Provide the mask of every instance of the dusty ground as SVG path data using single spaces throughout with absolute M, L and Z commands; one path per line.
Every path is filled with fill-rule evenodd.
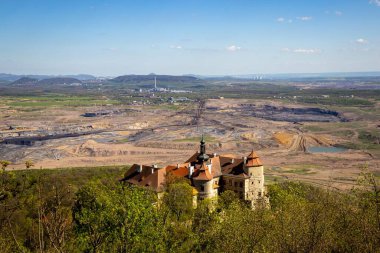
M 199 109 L 196 103 L 179 106 L 180 110 L 174 110 L 163 107 L 144 106 L 114 107 L 110 109 L 133 109 L 119 114 L 88 118 L 81 116 L 84 112 L 100 110 L 97 108 L 72 108 L 68 109 L 56 108 L 37 110 L 14 111 L 6 107 L 0 108 L 1 117 L 0 132 L 2 138 L 42 135 L 44 133 L 68 133 L 78 131 L 99 131 L 98 133 L 74 137 L 57 139 L 39 142 L 32 146 L 11 145 L 0 144 L 0 159 L 13 161 L 9 169 L 20 169 L 25 167 L 24 162 L 29 159 L 35 162 L 35 168 L 48 168 L 130 164 L 136 163 L 164 165 L 170 163 L 176 164 L 185 160 L 198 149 L 198 141 L 202 132 L 206 137 L 209 153 L 232 153 L 242 157 L 254 148 L 264 162 L 268 181 L 279 179 L 296 179 L 343 189 L 351 188 L 363 166 L 379 172 L 380 158 L 367 150 L 349 150 L 338 153 L 309 153 L 307 148 L 318 146 L 326 147 L 344 142 L 351 138 L 355 138 L 357 132 L 351 128 L 352 123 L 338 123 L 340 119 L 327 116 L 333 122 L 324 124 L 330 124 L 333 130 L 316 133 L 306 130 L 305 126 L 315 126 L 319 123 L 296 123 L 286 121 L 287 116 L 282 111 L 278 121 L 265 119 L 256 114 L 259 107 L 266 114 L 264 105 L 277 106 L 285 106 L 277 102 L 223 99 L 225 100 L 208 100 L 204 108 Z M 354 136 L 349 136 L 332 134 L 338 125 L 342 129 L 351 129 Z M 377 119 L 373 121 L 365 124 L 375 124 Z M 297 117 L 311 117 L 296 114 Z M 196 119 L 197 111 L 200 117 Z M 9 126 L 15 126 L 10 131 Z M 353 117 L 347 114 L 342 116 Z M 297 105 L 296 108 L 304 108 Z

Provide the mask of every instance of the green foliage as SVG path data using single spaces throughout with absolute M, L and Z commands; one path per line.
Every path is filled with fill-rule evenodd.
M 163 198 L 163 204 L 167 207 L 170 214 L 175 216 L 178 221 L 188 219 L 192 214 L 193 209 L 192 188 L 188 183 L 184 182 L 174 182 L 176 183 L 169 184 L 167 188 L 167 192 L 165 194 Z
M 8 161 L 4 160 L 0 160 L 0 164 L 3 171 L 5 171 L 6 167 L 10 165 L 11 163 Z
M 355 189 L 350 192 L 341 193 L 314 187 L 306 184 L 286 182 L 276 183 L 269 186 L 270 208 L 258 207 L 253 210 L 230 191 L 222 193 L 217 202 L 210 200 L 200 201 L 195 209 L 192 205 L 192 188 L 186 180 L 170 179 L 162 198 L 158 200 L 155 193 L 148 190 L 118 183 L 117 179 L 124 170 L 120 168 L 94 168 L 88 169 L 4 171 L 0 176 L 0 242 L 1 252 L 379 252 L 378 246 L 380 242 L 380 201 L 379 178 L 364 170 Z
M 25 165 L 26 169 L 28 169 L 34 166 L 34 162 L 30 160 L 26 160 L 28 161 L 25 161 Z

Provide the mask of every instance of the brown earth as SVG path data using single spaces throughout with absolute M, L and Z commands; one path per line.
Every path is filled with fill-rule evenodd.
M 304 126 L 319 126 L 319 122 L 296 124 L 292 122 L 269 120 L 253 116 L 247 104 L 279 106 L 288 106 L 277 102 L 225 99 L 207 100 L 205 107 L 199 114 L 198 104 L 184 104 L 178 111 L 158 107 L 140 106 L 118 106 L 117 109 L 137 109 L 132 113 L 127 112 L 117 115 L 86 118 L 81 116 L 84 112 L 97 109 L 95 108 L 72 108 L 68 110 L 57 108 L 46 109 L 36 112 L 19 111 L 6 118 L 1 118 L 0 133 L 2 137 L 32 135 L 36 133 L 62 131 L 66 132 L 81 131 L 85 129 L 102 130 L 99 133 L 76 137 L 50 140 L 30 146 L 0 145 L 0 159 L 13 161 L 9 169 L 23 169 L 25 160 L 33 160 L 36 164 L 35 168 L 50 168 L 131 164 L 136 163 L 165 165 L 169 163 L 174 164 L 184 161 L 198 149 L 198 141 L 202 133 L 208 138 L 207 149 L 210 153 L 245 155 L 252 149 L 256 150 L 264 163 L 268 180 L 294 179 L 344 189 L 351 188 L 364 165 L 375 171 L 379 171 L 380 158 L 375 155 L 369 155 L 367 150 L 350 150 L 340 153 L 307 153 L 307 148 L 315 146 L 330 146 L 357 138 L 357 130 L 351 128 L 352 123 L 339 123 L 340 129 L 353 130 L 353 136 L 335 135 L 337 122 L 323 123 L 323 126 L 331 126 L 332 131 L 321 131 L 317 133 L 305 131 Z M 7 130 L 9 125 L 17 126 L 17 130 Z M 11 109 L 1 108 L 0 113 Z M 375 123 L 370 121 L 368 125 Z

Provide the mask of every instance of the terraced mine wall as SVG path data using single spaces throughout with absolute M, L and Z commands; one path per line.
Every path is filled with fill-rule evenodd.
M 338 111 L 329 110 L 318 108 L 296 108 L 280 106 L 266 105 L 261 106 L 257 106 L 253 104 L 242 104 L 241 109 L 245 114 L 260 118 L 276 121 L 297 122 L 344 122 L 349 121 L 341 115 Z
M 66 138 L 83 136 L 86 135 L 95 134 L 99 133 L 104 132 L 103 130 L 100 130 L 96 131 L 80 132 L 76 133 L 58 134 L 54 135 L 36 136 L 21 137 L 7 138 L 0 142 L 0 144 L 5 144 L 24 145 L 31 146 L 38 142 L 49 140 Z

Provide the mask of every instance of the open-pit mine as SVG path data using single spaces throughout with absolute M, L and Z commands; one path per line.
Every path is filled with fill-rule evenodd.
M 97 106 L 81 106 L 68 109 L 56 107 L 33 110 L 16 111 L 11 107 L 1 106 L 0 159 L 12 161 L 8 169 L 23 169 L 25 161 L 30 160 L 35 163 L 34 168 L 53 168 L 110 165 L 126 165 L 136 163 L 151 164 L 155 163 L 174 164 L 185 159 L 196 150 L 201 133 L 205 135 L 208 150 L 222 154 L 244 154 L 253 149 L 257 151 L 265 164 L 268 181 L 290 179 L 296 179 L 339 189 L 348 189 L 355 183 L 356 177 L 363 167 L 379 168 L 379 159 L 377 151 L 353 149 L 343 145 L 360 135 L 362 128 L 376 123 L 369 121 L 363 122 L 357 114 L 333 109 L 329 109 L 286 102 L 254 99 L 202 99 L 177 105 L 175 108 L 140 104 L 134 105 L 108 105 L 101 108 Z

